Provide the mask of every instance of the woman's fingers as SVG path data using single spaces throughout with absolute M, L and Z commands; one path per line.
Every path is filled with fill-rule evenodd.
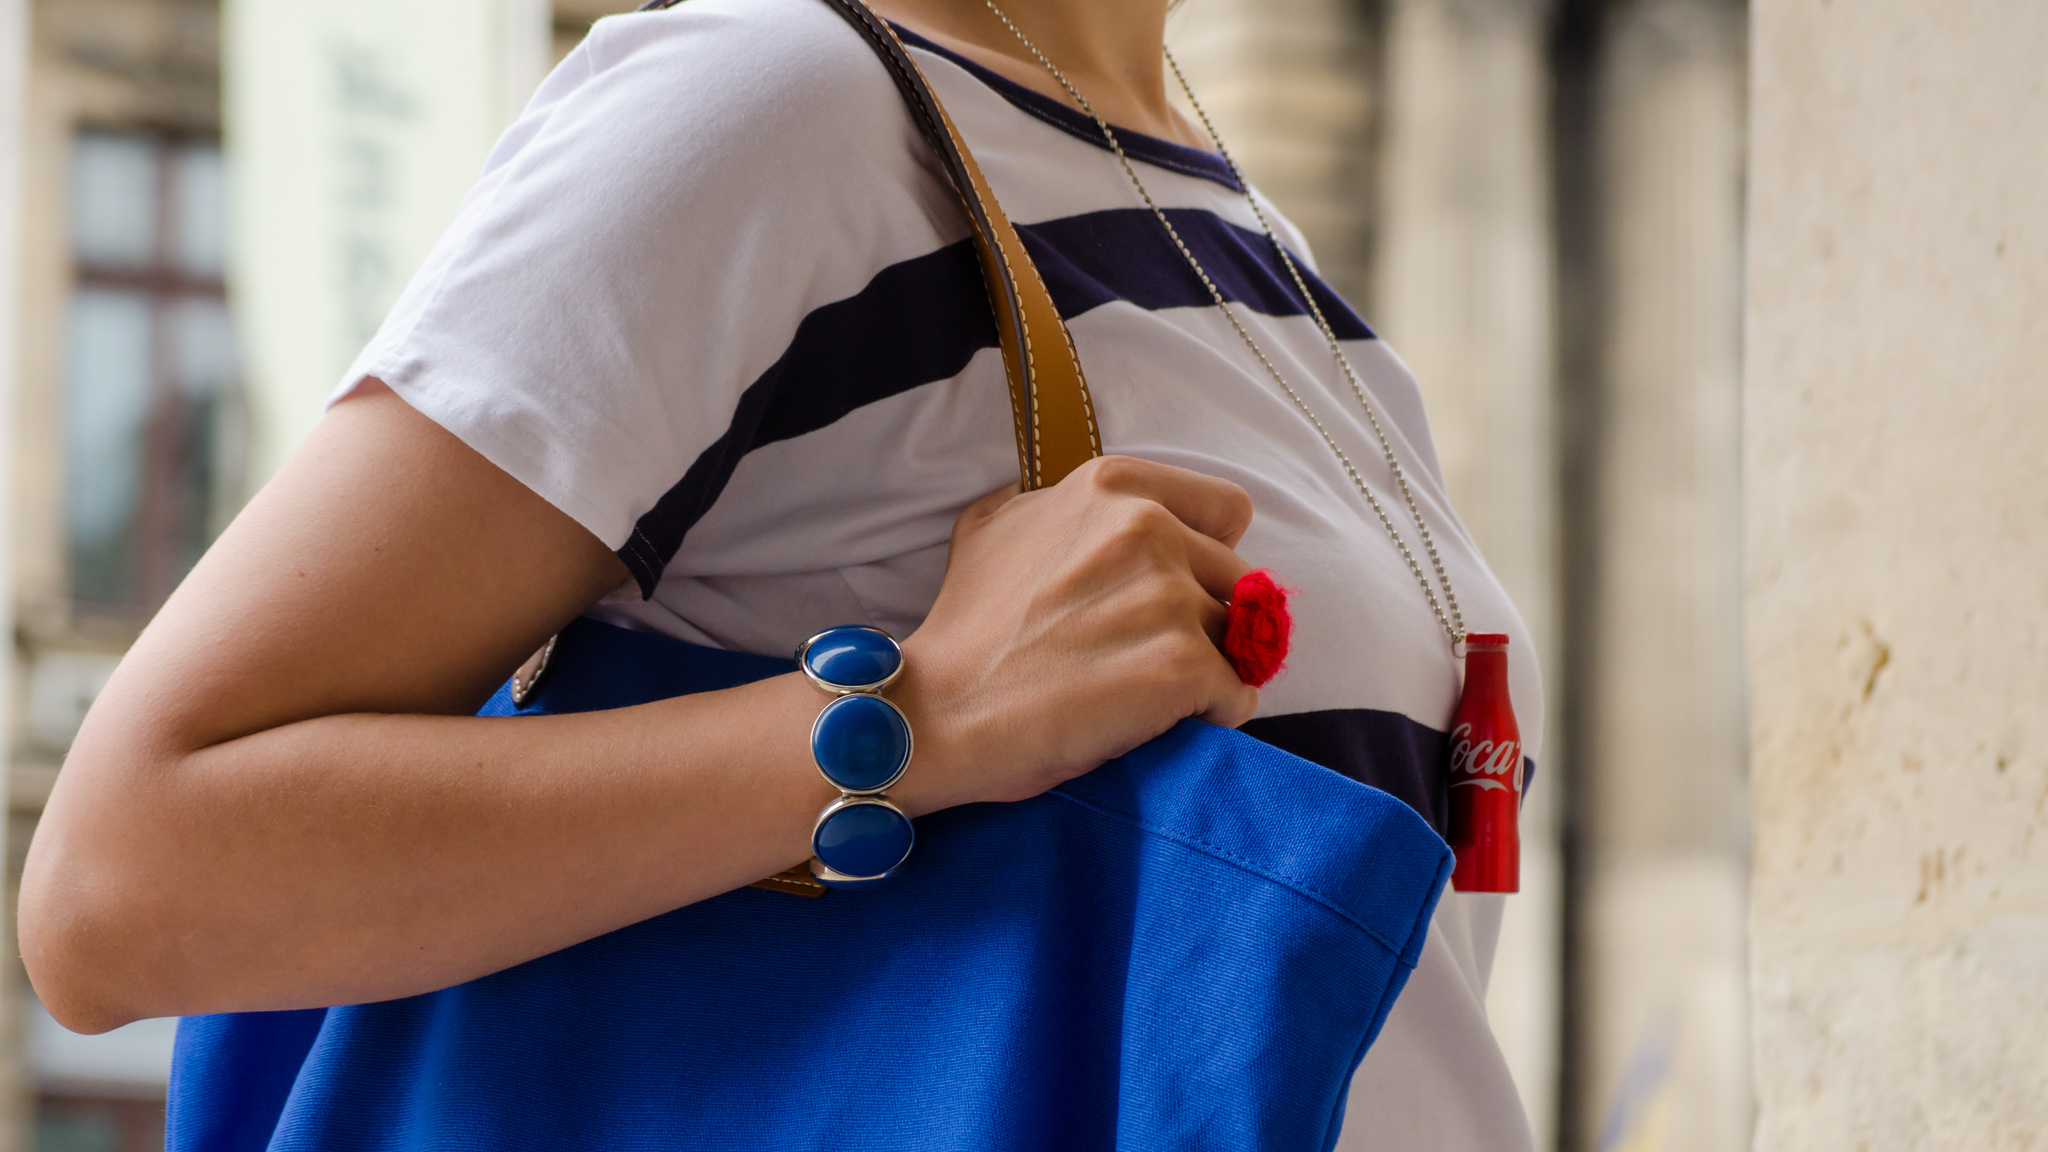
M 1238 486 L 1193 472 L 1126 457 L 1103 457 L 1089 463 L 1055 488 L 1031 495 L 1032 501 L 1053 497 L 1095 504 L 1120 528 L 1147 542 L 1118 556 L 1118 567 L 1132 565 L 1141 554 L 1185 571 L 1205 596 L 1193 605 L 1200 627 L 1220 650 L 1227 621 L 1227 606 L 1236 584 L 1251 568 L 1224 539 L 1241 537 L 1250 514 L 1249 500 Z M 991 525 L 999 512 L 1019 496 L 1020 488 L 1014 484 L 980 498 L 963 513 L 957 533 L 975 534 Z
M 1220 541 L 1189 531 L 1184 541 L 1189 568 L 1195 580 L 1216 601 L 1226 604 L 1230 601 L 1236 583 L 1253 567 Z
M 1259 701 L 1259 690 L 1244 683 L 1226 661 L 1220 660 L 1216 662 L 1221 665 L 1221 671 L 1212 677 L 1213 683 L 1212 694 L 1207 707 L 1196 713 L 1196 718 L 1222 727 L 1236 728 L 1252 719 L 1256 713 Z
M 1220 654 L 1225 638 L 1229 617 L 1229 610 L 1222 602 L 1209 598 L 1197 607 L 1202 630 L 1216 647 Z
M 1248 494 L 1236 484 L 1183 469 L 1128 457 L 1107 456 L 1094 459 L 1061 482 L 1083 484 L 1105 491 L 1144 498 L 1160 504 L 1191 530 L 1233 548 L 1252 520 L 1252 507 Z

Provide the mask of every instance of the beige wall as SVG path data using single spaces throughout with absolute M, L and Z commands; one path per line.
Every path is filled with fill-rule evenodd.
M 2025 1149 L 2048 1140 L 2048 443 L 2048 5 L 2012 0 L 1758 0 L 1754 14 L 1745 472 L 1756 836 L 1752 929 L 1761 1149 Z
M 267 0 L 224 0 L 225 140 L 232 214 L 229 274 L 242 375 L 251 410 L 251 484 L 260 486 L 319 420 L 325 402 L 474 185 L 492 145 L 525 105 L 552 60 L 552 11 L 542 0 L 353 0 L 344 4 L 293 4 Z

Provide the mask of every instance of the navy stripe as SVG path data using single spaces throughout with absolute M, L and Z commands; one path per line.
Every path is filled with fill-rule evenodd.
M 1423 816 L 1440 835 L 1448 834 L 1448 736 L 1398 713 L 1367 709 L 1335 709 L 1253 719 L 1239 730 L 1265 742 L 1395 796 Z M 1523 783 L 1525 798 L 1536 771 L 1535 761 L 1525 758 Z
M 1022 111 L 1106 152 L 1112 151 L 1099 126 L 1089 116 L 1059 100 L 1026 87 L 892 23 L 894 29 L 905 44 L 940 56 L 960 67 Z M 1179 144 L 1117 125 L 1111 126 L 1129 158 L 1187 175 L 1214 181 L 1233 191 L 1244 191 L 1227 161 L 1219 154 Z
M 1070 319 L 1112 300 L 1123 300 L 1149 310 L 1213 305 L 1211 296 L 1148 208 L 1131 208 L 1095 212 L 1019 227 L 1019 232 L 1064 318 Z M 1301 316 L 1309 310 L 1272 244 L 1262 233 L 1239 227 L 1206 210 L 1180 208 L 1164 213 L 1227 300 L 1271 316 Z M 1371 339 L 1373 332 L 1348 304 L 1310 271 L 1297 254 L 1290 254 L 1339 339 Z
M 997 331 L 971 243 L 966 241 L 884 268 L 857 294 L 810 311 L 799 324 L 783 355 L 741 394 L 729 426 L 637 523 L 633 537 L 617 553 L 648 597 L 688 532 L 714 504 L 747 451 L 824 428 L 861 406 L 960 374 L 978 351 L 998 345 Z M 1149 310 L 1210 305 L 1210 296 L 1146 209 L 1119 209 L 1022 226 L 1018 229 L 1064 318 L 1070 319 L 1117 299 Z M 1267 238 L 1202 210 L 1174 209 L 1167 214 L 1227 299 L 1269 316 L 1302 316 L 1306 306 Z M 1340 339 L 1371 339 L 1373 333 L 1348 305 L 1303 267 L 1304 278 Z

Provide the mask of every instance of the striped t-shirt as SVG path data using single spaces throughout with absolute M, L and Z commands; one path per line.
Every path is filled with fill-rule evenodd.
M 824 626 L 869 622 L 904 637 L 918 626 L 941 585 L 953 519 L 968 502 L 1017 479 L 1005 370 L 962 210 L 879 61 L 837 14 L 819 0 L 696 0 L 670 11 L 605 18 L 555 71 L 491 155 L 482 178 L 343 385 L 373 376 L 612 546 L 635 578 L 591 615 L 727 649 L 782 654 Z M 1130 186 L 1094 124 L 1077 111 L 908 35 L 907 41 L 1023 237 L 1068 325 L 1090 384 L 1105 450 L 1221 476 L 1249 490 L 1256 516 L 1238 551 L 1297 591 L 1294 654 L 1244 731 L 1405 799 L 1441 830 L 1446 816 L 1444 733 L 1458 697 L 1459 667 L 1411 572 L 1324 442 L 1251 356 Z M 1442 902 L 1420 965 L 1353 1083 L 1344 1147 L 1502 1150 L 1529 1146 L 1531 1136 L 1482 1005 L 1503 898 L 1452 894 Z M 1387 466 L 1314 321 L 1219 156 L 1129 131 L 1120 134 L 1144 181 L 1260 344 L 1320 416 L 1422 555 Z M 1527 632 L 1448 503 L 1417 388 L 1404 365 L 1314 273 L 1302 238 L 1267 204 L 1380 412 L 1473 629 L 1512 635 L 1512 693 L 1529 754 L 1541 749 L 1543 699 Z

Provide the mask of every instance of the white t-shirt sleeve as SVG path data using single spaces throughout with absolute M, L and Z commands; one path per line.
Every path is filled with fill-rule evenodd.
M 375 336 L 348 371 L 336 400 L 369 376 L 378 380 L 617 550 L 627 547 L 637 521 L 730 426 L 742 392 L 780 357 L 801 319 L 818 305 L 853 294 L 890 253 L 923 251 L 954 228 L 901 99 L 878 60 L 841 19 L 817 0 L 698 0 L 669 11 L 604 19 L 551 76 L 490 156 L 483 176 Z

